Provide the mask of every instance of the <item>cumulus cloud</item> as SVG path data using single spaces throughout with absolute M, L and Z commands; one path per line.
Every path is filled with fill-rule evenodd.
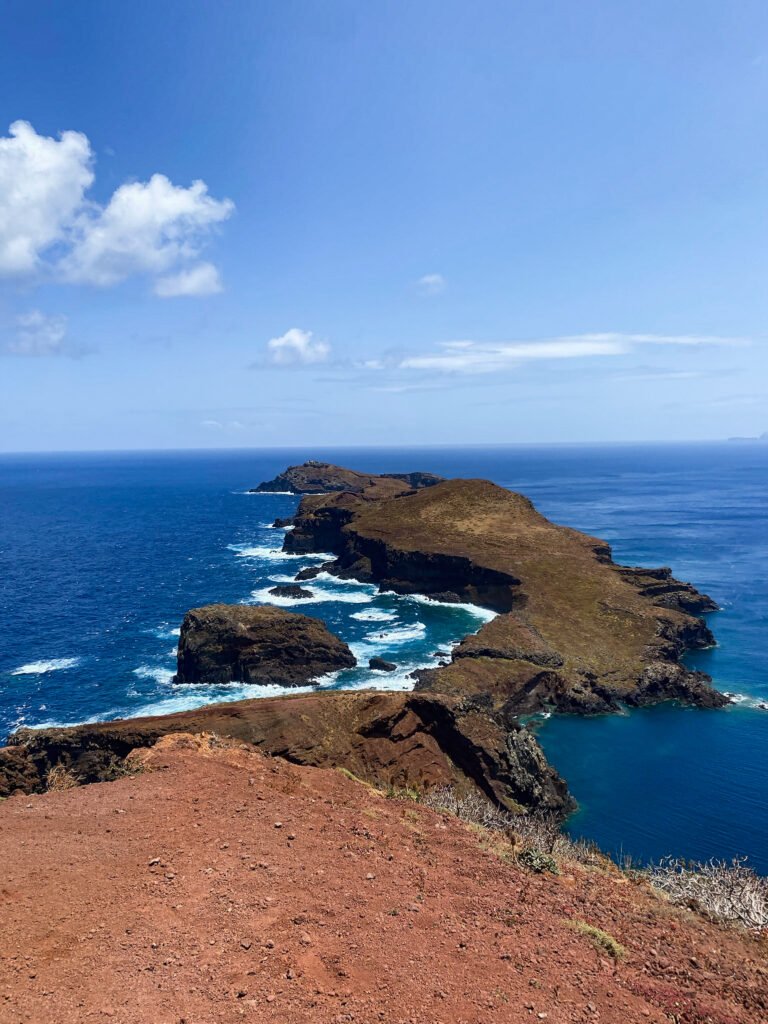
M 276 365 L 287 366 L 295 366 L 315 364 L 326 361 L 330 353 L 330 344 L 321 340 L 313 340 L 313 332 L 302 330 L 298 328 L 291 328 L 284 335 L 270 340 L 267 345 L 270 362 Z
M 63 316 L 53 316 L 44 314 L 37 309 L 20 315 L 16 319 L 16 333 L 6 346 L 6 351 L 12 355 L 34 357 L 70 355 L 78 354 L 66 343 L 67 319 Z
M 186 296 L 194 296 L 214 294 L 222 290 L 221 282 L 218 270 L 212 263 L 202 262 L 174 275 L 158 278 L 153 289 L 156 295 L 163 297 Z
M 0 138 L 0 275 L 27 274 L 37 269 L 43 253 L 60 241 L 71 227 L 82 207 L 84 194 L 94 180 L 91 147 L 85 135 L 72 131 L 62 132 L 59 141 L 38 135 L 28 122 L 16 121 L 10 127 L 8 137 Z
M 445 278 L 440 273 L 431 273 L 423 275 L 416 283 L 418 289 L 422 295 L 435 295 L 439 294 L 445 290 L 447 286 Z
M 209 195 L 206 184 L 198 179 L 187 188 L 173 184 L 165 175 L 155 174 L 146 182 L 133 182 L 119 186 L 105 206 L 89 201 L 85 193 L 94 181 L 92 149 L 85 135 L 69 130 L 56 139 L 38 135 L 30 124 L 19 120 L 11 126 L 9 137 L 0 139 L 0 275 L 27 274 L 44 271 L 58 280 L 110 287 L 136 274 L 155 278 L 155 294 L 166 296 L 211 294 L 221 289 L 217 268 L 199 260 L 200 252 L 215 227 L 230 216 L 235 206 L 229 199 L 219 200 Z
M 727 346 L 747 344 L 745 339 L 710 336 L 602 333 L 559 337 L 544 340 L 489 343 L 469 340 L 442 342 L 435 352 L 407 357 L 399 361 L 398 368 L 408 370 L 426 370 L 450 373 L 480 373 L 497 372 L 530 361 L 620 356 L 631 352 L 638 346 L 647 344 L 677 346 Z
M 105 208 L 82 220 L 74 246 L 61 265 L 62 272 L 68 280 L 103 286 L 115 284 L 135 274 L 162 274 L 196 259 L 205 236 L 213 226 L 231 215 L 233 204 L 228 200 L 218 201 L 208 195 L 206 184 L 197 180 L 188 188 L 176 186 L 164 175 L 156 174 L 146 183 L 137 182 L 119 186 Z M 167 294 L 200 294 L 193 291 L 172 291 Z M 213 267 L 209 263 L 208 280 Z

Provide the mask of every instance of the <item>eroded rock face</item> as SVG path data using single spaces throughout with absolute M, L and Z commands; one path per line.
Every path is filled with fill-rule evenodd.
M 272 607 L 214 604 L 190 610 L 182 623 L 178 652 L 177 683 L 213 683 L 239 682 L 291 686 L 303 685 L 326 673 L 355 666 L 356 660 L 345 643 L 333 634 L 317 619 Z
M 675 580 L 668 568 L 653 570 L 616 565 L 606 542 L 554 524 L 538 513 L 528 499 L 483 480 L 449 480 L 415 492 L 386 496 L 371 487 L 360 492 L 303 497 L 284 547 L 293 553 L 332 551 L 337 557 L 329 571 L 380 585 L 381 589 L 475 603 L 501 614 L 455 648 L 451 664 L 419 673 L 419 689 L 465 695 L 490 694 L 498 707 L 521 715 L 547 708 L 580 713 L 616 712 L 622 704 L 643 704 L 673 699 L 705 707 L 723 706 L 729 699 L 713 689 L 707 676 L 689 671 L 678 660 L 688 650 L 709 646 L 715 641 L 699 613 L 716 609 L 712 601 L 689 584 Z
M 61 765 L 81 783 L 112 780 L 124 772 L 123 760 L 134 749 L 153 745 L 160 737 L 174 733 L 211 733 L 252 743 L 264 751 L 299 764 L 330 767 L 343 766 L 361 778 L 381 786 L 426 788 L 441 784 L 478 788 L 497 804 L 512 810 L 541 808 L 563 815 L 574 807 L 564 782 L 547 762 L 537 742 L 527 730 L 508 726 L 494 713 L 487 700 L 470 700 L 433 694 L 355 692 L 337 691 L 228 703 L 176 714 L 48 730 L 21 730 L 11 737 L 11 746 L 0 749 L 0 796 L 44 790 L 49 769 Z

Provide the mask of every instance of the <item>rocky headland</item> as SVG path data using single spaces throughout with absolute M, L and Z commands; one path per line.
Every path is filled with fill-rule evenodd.
M 208 733 L 249 743 L 264 752 L 302 765 L 344 768 L 375 785 L 426 790 L 438 784 L 477 789 L 496 805 L 512 810 L 547 810 L 561 816 L 575 807 L 564 782 L 547 762 L 532 733 L 514 723 L 503 724 L 482 702 L 435 694 L 355 692 L 334 691 L 226 703 L 174 714 L 45 730 L 21 729 L 11 737 L 10 745 L 0 749 L 0 796 L 44 791 L 53 770 L 64 770 L 78 784 L 113 780 L 125 774 L 125 760 L 133 750 L 153 746 L 161 737 L 176 733 Z
M 50 730 L 19 730 L 0 753 L 0 795 L 44 790 L 51 772 L 63 768 L 79 783 L 118 777 L 128 753 L 173 732 L 212 732 L 241 740 L 300 764 L 343 766 L 372 783 L 425 789 L 440 783 L 478 790 L 499 807 L 569 813 L 574 802 L 524 722 L 527 715 L 547 709 L 584 714 L 673 699 L 701 707 L 718 707 L 728 702 L 703 674 L 690 671 L 679 661 L 685 651 L 714 641 L 700 614 L 715 609 L 711 600 L 663 570 L 617 566 L 606 543 L 547 521 L 526 498 L 483 480 L 441 480 L 421 473 L 377 478 L 317 462 L 290 469 L 263 487 L 310 486 L 326 491 L 304 496 L 283 544 L 289 552 L 331 551 L 336 559 L 298 574 L 304 580 L 322 571 L 377 584 L 384 590 L 481 605 L 497 612 L 496 617 L 441 657 L 438 666 L 417 672 L 414 693 L 327 692 L 225 704 L 175 715 Z M 276 608 L 218 604 L 191 610 L 182 623 L 175 683 L 249 683 L 302 686 L 325 674 L 356 665 L 349 647 L 317 619 Z M 394 663 L 376 659 L 369 667 L 380 674 L 395 669 Z M 352 474 L 355 490 L 337 490 Z
M 687 669 L 679 660 L 686 651 L 712 645 L 715 640 L 700 614 L 716 609 L 711 599 L 673 577 L 670 570 L 627 567 L 614 563 L 607 543 L 549 521 L 524 497 L 484 480 L 446 480 L 425 488 L 383 497 L 378 489 L 304 496 L 283 545 L 291 553 L 332 552 L 337 560 L 323 565 L 325 571 L 379 585 L 382 590 L 430 596 L 437 600 L 471 602 L 496 611 L 499 615 L 455 648 L 449 665 L 422 671 L 416 687 L 422 691 L 485 696 L 507 715 L 521 715 L 548 709 L 580 713 L 616 712 L 623 705 L 642 705 L 672 699 L 700 707 L 719 707 L 729 702 L 704 674 Z
M 282 493 L 305 494 L 342 492 L 359 493 L 373 489 L 381 493 L 398 493 L 405 490 L 426 487 L 439 483 L 443 478 L 434 474 L 422 472 L 395 474 L 371 475 L 311 459 L 301 465 L 291 466 L 271 480 L 262 482 L 257 487 L 249 489 L 251 493 Z

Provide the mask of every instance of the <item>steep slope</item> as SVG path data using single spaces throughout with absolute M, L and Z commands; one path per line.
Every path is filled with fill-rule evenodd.
M 17 797 L 0 804 L 0 882 L 5 903 L 0 941 L 0 1023 L 105 1021 L 121 1024 L 231 1024 L 245 1020 L 299 1024 L 499 1024 L 545 1021 L 549 1024 L 761 1024 L 768 1012 L 764 953 L 757 942 L 710 925 L 671 906 L 618 874 L 564 863 L 561 877 L 529 874 L 492 852 L 482 834 L 415 804 L 388 800 L 336 771 L 294 767 L 284 761 L 190 736 L 176 736 L 144 755 L 144 772 L 134 778 L 35 797 Z M 584 923 L 607 932 L 627 950 L 616 960 L 582 930 Z

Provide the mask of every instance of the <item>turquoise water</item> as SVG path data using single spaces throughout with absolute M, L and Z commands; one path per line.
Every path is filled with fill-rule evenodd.
M 418 468 L 454 476 L 482 476 L 527 493 L 548 517 L 608 539 L 618 561 L 649 566 L 667 564 L 715 598 L 723 609 L 709 617 L 719 648 L 691 656 L 690 663 L 712 674 L 718 687 L 739 694 L 737 705 L 714 713 L 667 707 L 593 719 L 551 718 L 539 727 L 539 738 L 581 805 L 571 830 L 594 838 L 606 849 L 646 859 L 673 853 L 696 858 L 748 854 L 758 868 L 768 872 L 767 715 L 758 705 L 768 698 L 768 656 L 764 647 L 768 614 L 768 444 L 717 445 L 512 447 L 414 450 L 286 451 L 18 456 L 0 456 L 0 735 L 22 725 L 66 723 L 165 711 L 270 692 L 263 687 L 175 687 L 172 683 L 177 628 L 186 609 L 205 602 L 274 600 L 265 592 L 317 558 L 286 558 L 279 553 L 283 535 L 268 524 L 293 510 L 297 499 L 287 495 L 255 496 L 243 492 L 293 462 L 320 457 L 376 472 Z M 374 588 L 325 578 L 308 584 L 316 597 L 300 609 L 323 619 L 350 643 L 362 667 L 319 681 L 325 687 L 410 686 L 408 672 L 484 621 L 482 612 L 375 593 Z M 397 673 L 373 675 L 365 666 L 373 654 L 397 662 Z

